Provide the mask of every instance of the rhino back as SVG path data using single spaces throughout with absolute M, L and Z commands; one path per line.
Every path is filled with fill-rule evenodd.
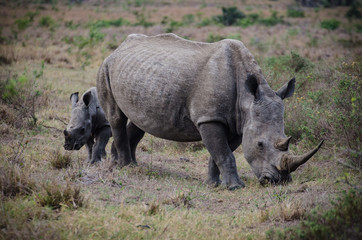
M 145 131 L 153 135 L 163 138 L 180 141 L 191 141 L 200 140 L 200 136 L 197 130 L 198 125 L 203 122 L 214 121 L 221 121 L 230 126 L 235 128 L 235 116 L 236 90 L 235 77 L 236 73 L 235 62 L 243 62 L 242 53 L 235 52 L 230 46 L 234 42 L 227 41 L 211 44 L 190 41 L 182 39 L 172 34 L 167 34 L 154 37 L 146 37 L 142 35 L 132 36 L 128 39 L 107 59 L 112 93 L 119 107 L 132 122 Z

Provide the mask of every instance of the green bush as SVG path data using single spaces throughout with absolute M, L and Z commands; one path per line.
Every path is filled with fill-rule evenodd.
M 315 209 L 309 215 L 306 220 L 302 221 L 299 225 L 282 230 L 269 230 L 266 234 L 267 239 L 296 239 L 294 240 L 310 239 L 361 239 L 362 235 L 362 230 L 361 226 L 362 218 L 362 196 L 360 192 L 355 190 L 350 190 L 347 192 L 343 192 L 342 197 L 338 198 L 337 202 L 331 201 L 333 208 L 322 213 Z
M 359 78 L 359 72 L 362 66 L 361 61 L 354 61 L 351 63 L 342 63 L 342 66 L 339 68 L 340 74 L 335 80 L 335 86 L 331 91 L 332 102 L 330 104 L 330 122 L 335 128 L 335 141 L 346 146 L 351 150 L 357 152 L 361 152 L 362 131 L 357 125 L 362 122 L 362 84 Z M 360 165 L 357 161 L 355 165 Z
M 37 122 L 37 111 L 42 105 L 46 105 L 46 103 L 41 101 L 42 92 L 37 83 L 37 79 L 43 75 L 44 63 L 43 61 L 41 67 L 39 71 L 35 70 L 32 75 L 25 72 L 24 74 L 7 79 L 1 80 L 0 85 L 0 103 L 5 103 L 9 108 L 14 109 L 19 116 L 18 122 L 21 122 L 25 120 L 30 120 L 29 125 L 31 127 L 36 126 Z M 14 122 L 13 125 L 18 124 Z
M 361 33 L 362 33 L 362 24 L 356 24 L 355 26 L 356 32 Z
M 215 22 L 221 23 L 222 24 L 226 26 L 228 26 L 236 24 L 239 19 L 245 18 L 245 14 L 238 9 L 237 7 L 233 6 L 231 7 L 222 7 L 222 15 L 214 17 Z
M 18 29 L 21 30 L 23 30 L 30 26 L 31 22 L 29 18 L 20 18 L 22 19 L 18 19 L 15 21 L 15 25 L 16 24 Z
M 207 40 L 206 41 L 210 43 L 212 43 L 220 41 L 226 38 L 220 35 L 215 35 L 212 33 L 211 32 L 208 36 Z
M 288 8 L 287 12 L 287 16 L 289 17 L 296 18 L 301 18 L 305 17 L 305 15 L 303 9 L 297 8 Z
M 196 25 L 199 27 L 209 26 L 215 23 L 214 22 L 212 19 L 208 18 L 204 18 Z
M 146 28 L 150 27 L 154 25 L 154 23 L 150 22 L 147 20 L 147 16 L 145 14 L 144 10 L 140 11 L 134 11 L 133 14 L 135 15 L 137 22 L 133 24 L 136 26 L 142 26 Z
M 42 17 L 41 17 L 39 21 L 39 25 L 43 27 L 53 27 L 55 24 L 54 18 L 53 20 L 50 16 L 44 16 Z
M 359 19 L 362 18 L 362 13 L 359 11 L 357 3 L 355 3 L 357 2 L 353 3 L 348 11 L 347 11 L 345 16 L 350 19 L 353 18 Z
M 325 20 L 321 21 L 321 27 L 325 29 L 332 30 L 334 30 L 338 28 L 340 24 L 340 22 L 339 21 L 334 19 L 329 19 L 331 20 Z
M 121 17 L 120 18 L 112 20 L 98 20 L 93 23 L 92 26 L 94 26 L 98 28 L 103 28 L 112 27 L 110 26 L 118 27 L 126 25 L 129 25 L 129 22 L 125 19 Z
M 267 26 L 272 26 L 282 23 L 284 23 L 283 17 L 282 16 L 278 16 L 278 12 L 277 11 L 273 11 L 271 16 L 268 18 L 259 19 L 259 23 L 264 25 Z
M 257 23 L 259 19 L 259 15 L 257 13 L 253 13 L 246 16 L 247 17 L 238 20 L 236 24 L 236 25 L 240 26 L 244 28 L 251 26 Z

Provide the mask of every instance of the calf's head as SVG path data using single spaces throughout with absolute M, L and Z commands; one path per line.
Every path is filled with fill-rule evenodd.
M 290 173 L 294 171 L 314 155 L 322 145 L 323 141 L 313 150 L 301 156 L 296 156 L 289 153 L 289 143 L 292 137 L 287 137 L 284 132 L 284 108 L 283 99 L 293 95 L 295 86 L 295 78 L 292 79 L 282 87 L 278 91 L 274 92 L 265 81 L 260 81 L 253 75 L 249 75 L 245 84 L 246 93 L 251 95 L 252 100 L 246 106 L 244 102 L 243 110 L 245 115 L 243 131 L 243 151 L 246 159 L 249 163 L 253 171 L 262 185 L 268 182 L 274 183 L 287 182 L 291 181 Z
M 91 92 L 89 91 L 83 95 L 81 101 L 78 101 L 78 92 L 71 94 L 70 99 L 72 104 L 71 117 L 70 121 L 67 127 L 64 131 L 65 142 L 64 147 L 65 150 L 79 150 L 87 141 L 91 137 L 91 133 L 92 125 L 91 116 L 89 112 L 89 107 L 92 97 Z

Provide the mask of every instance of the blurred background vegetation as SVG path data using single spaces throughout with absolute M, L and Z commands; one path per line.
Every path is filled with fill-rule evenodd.
M 260 222 L 269 222 L 269 226 L 275 226 L 279 222 L 307 219 L 297 230 L 290 229 L 286 232 L 270 231 L 263 237 L 287 239 L 293 236 L 297 239 L 329 239 L 338 225 L 330 220 L 335 216 L 350 218 L 360 222 L 361 211 L 360 207 L 354 212 L 349 210 L 361 205 L 361 175 L 362 153 L 361 147 L 362 133 L 361 69 L 362 61 L 362 12 L 360 2 L 352 0 L 207 0 L 28 0 L 0 1 L 0 151 L 4 160 L 0 169 L 3 177 L 0 182 L 2 193 L 1 201 L 8 201 L 11 210 L 15 208 L 9 202 L 9 197 L 20 196 L 33 196 L 34 202 L 24 204 L 35 211 L 27 214 L 36 219 L 55 218 L 48 210 L 39 210 L 36 206 L 59 210 L 63 207 L 73 209 L 87 205 L 79 188 L 70 184 L 61 185 L 54 179 L 46 184 L 41 184 L 26 170 L 33 166 L 43 166 L 40 160 L 33 160 L 46 152 L 46 162 L 50 162 L 48 171 L 64 171 L 62 180 L 75 181 L 83 177 L 80 168 L 81 163 L 73 167 L 70 155 L 60 151 L 62 139 L 61 132 L 69 118 L 68 96 L 75 91 L 82 92 L 94 85 L 97 70 L 104 58 L 117 48 L 130 33 L 153 35 L 172 32 L 187 39 L 212 43 L 228 38 L 242 41 L 255 57 L 272 88 L 277 89 L 289 79 L 296 77 L 296 94 L 285 101 L 285 133 L 293 138 L 292 151 L 299 153 L 313 146 L 321 139 L 326 139 L 324 149 L 314 166 L 297 175 L 296 184 L 306 181 L 304 175 L 311 174 L 315 177 L 329 176 L 329 181 L 342 181 L 327 175 L 333 170 L 343 175 L 346 183 L 353 191 L 343 193 L 338 203 L 331 204 L 332 210 L 324 215 L 315 213 L 307 217 L 304 210 L 289 212 L 284 200 L 276 203 L 281 209 L 277 219 L 271 217 L 276 214 L 258 205 L 254 208 L 261 212 Z M 160 142 L 147 136 L 141 148 L 148 154 L 165 151 L 167 156 L 186 150 L 192 156 L 204 156 L 203 148 L 196 144 L 185 145 Z M 186 202 L 186 208 L 193 197 L 183 191 L 167 202 Z M 150 178 L 159 178 L 162 174 L 148 166 L 140 172 Z M 346 229 L 354 229 L 350 238 L 361 237 L 361 228 L 355 226 L 352 221 L 347 221 Z M 24 150 L 34 137 L 38 141 L 44 141 L 42 149 Z M 327 196 L 341 189 L 329 187 L 324 189 Z M 146 213 L 152 215 L 160 210 L 157 204 Z M 37 232 L 41 236 L 46 236 L 44 227 Z M 331 228 L 318 229 L 325 223 Z M 27 217 L 14 215 L 25 222 Z M 111 183 L 122 186 L 119 179 Z M 0 223 L 9 226 L 10 219 Z M 325 168 L 325 173 L 318 173 L 320 168 Z M 311 204 L 304 208 L 309 210 L 315 205 Z M 54 182 L 55 190 L 48 186 Z M 329 199 L 324 199 L 321 203 L 329 203 Z M 336 233 L 343 239 L 344 233 Z M 26 158 L 33 159 L 28 164 Z M 284 196 L 283 192 L 276 196 Z M 4 235 L 5 239 L 12 235 Z

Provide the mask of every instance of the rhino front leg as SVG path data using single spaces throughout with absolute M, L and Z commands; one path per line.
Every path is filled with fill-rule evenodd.
M 90 137 L 87 142 L 86 145 L 86 146 L 88 153 L 88 157 L 87 161 L 90 162 L 91 162 L 92 158 L 93 147 L 94 143 L 93 137 Z
M 111 132 L 110 127 L 106 126 L 108 127 L 103 127 L 103 128 L 99 130 L 95 137 L 95 144 L 93 148 L 92 155 L 91 163 L 95 163 L 96 162 L 101 161 L 101 158 L 106 156 L 106 153 L 105 148 L 111 136 Z
M 216 187 L 217 186 L 221 183 L 220 178 L 220 171 L 218 167 L 212 157 L 209 158 L 208 171 L 208 176 L 207 183 L 211 185 Z M 228 143 L 231 150 L 233 152 L 239 147 L 242 141 L 242 137 L 240 136 L 235 136 L 229 140 Z
M 220 175 L 220 171 L 218 167 L 212 157 L 209 158 L 208 169 L 208 178 L 206 182 L 208 184 L 212 186 L 216 187 L 221 184 Z
M 239 177 L 237 173 L 235 158 L 229 145 L 229 142 L 227 138 L 227 130 L 222 123 L 214 122 L 201 124 L 199 129 L 201 134 L 202 140 L 208 150 L 215 165 L 211 161 L 211 166 L 209 166 L 209 173 L 214 174 L 210 176 L 214 178 L 218 176 L 217 172 L 216 167 L 218 168 L 222 176 L 221 184 L 225 186 L 231 190 L 245 186 Z

